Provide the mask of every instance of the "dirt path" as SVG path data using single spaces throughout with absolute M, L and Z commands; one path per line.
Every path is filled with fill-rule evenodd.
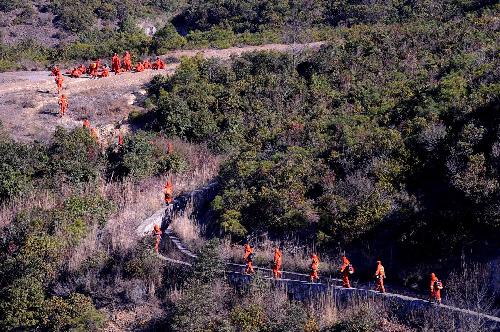
M 98 127 L 102 137 L 110 137 L 114 133 L 114 129 L 127 118 L 129 113 L 134 110 L 142 111 L 141 102 L 146 92 L 145 86 L 156 74 L 171 75 L 178 66 L 178 62 L 169 61 L 168 69 L 161 71 L 148 70 L 141 73 L 124 73 L 118 76 L 112 75 L 108 78 L 95 80 L 87 78 L 76 78 L 64 77 L 63 91 L 69 98 L 69 110 L 66 116 L 62 119 L 57 116 L 58 110 L 56 88 L 53 78 L 47 71 L 15 72 L 0 73 L 0 120 L 5 128 L 16 140 L 25 142 L 34 141 L 45 141 L 49 140 L 57 126 L 70 129 L 81 125 L 82 118 L 88 117 L 93 125 Z M 161 56 L 166 59 L 178 59 L 184 56 L 190 57 L 200 54 L 207 58 L 216 58 L 226 59 L 246 52 L 259 51 L 276 51 L 285 52 L 298 51 L 308 48 L 318 48 L 324 43 L 317 43 L 287 45 L 281 44 L 272 44 L 259 46 L 235 47 L 221 50 L 209 49 L 174 51 Z M 121 131 L 129 130 L 125 124 Z

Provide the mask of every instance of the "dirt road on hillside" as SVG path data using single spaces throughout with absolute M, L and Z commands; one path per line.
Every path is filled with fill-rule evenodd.
M 122 131 L 129 131 L 126 121 L 129 113 L 134 110 L 143 111 L 141 106 L 145 93 L 145 86 L 156 74 L 171 75 L 178 66 L 178 62 L 170 61 L 166 70 L 158 71 L 148 70 L 141 73 L 123 73 L 116 76 L 112 74 L 109 78 L 99 79 L 64 77 L 63 91 L 69 98 L 69 111 L 63 119 L 58 117 L 58 100 L 54 78 L 50 76 L 48 71 L 14 72 L 0 73 L 0 120 L 5 128 L 16 140 L 26 142 L 37 140 L 45 142 L 49 140 L 57 125 L 69 129 L 82 125 L 82 119 L 86 117 L 90 118 L 92 125 L 97 126 L 103 138 L 111 139 L 116 127 L 121 125 Z M 306 44 L 273 44 L 258 46 L 236 47 L 221 50 L 209 49 L 174 51 L 161 56 L 166 59 L 178 59 L 184 56 L 191 57 L 201 53 L 205 58 L 215 58 L 228 59 L 232 56 L 238 56 L 245 52 L 262 51 L 268 51 L 291 52 L 319 48 L 323 43 L 318 42 Z

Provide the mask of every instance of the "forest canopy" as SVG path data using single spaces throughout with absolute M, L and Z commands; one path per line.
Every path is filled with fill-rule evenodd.
M 280 236 L 300 233 L 325 245 L 341 242 L 348 243 L 384 228 L 389 229 L 386 239 L 417 251 L 428 246 L 436 250 L 452 250 L 499 232 L 500 216 L 499 156 L 500 136 L 498 59 L 495 48 L 494 12 L 486 12 L 452 20 L 444 24 L 436 21 L 415 21 L 410 24 L 362 25 L 336 31 L 331 44 L 317 53 L 294 55 L 266 53 L 247 54 L 227 64 L 216 60 L 185 59 L 173 77 L 157 79 L 150 85 L 150 92 L 156 102 L 156 124 L 160 130 L 197 142 L 207 142 L 214 150 L 232 155 L 219 174 L 223 190 L 214 203 L 222 230 L 237 237 L 266 232 Z

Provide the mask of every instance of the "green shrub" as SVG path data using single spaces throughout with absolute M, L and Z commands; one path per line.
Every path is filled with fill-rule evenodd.
M 54 140 L 49 149 L 51 174 L 54 174 L 54 179 L 60 182 L 65 181 L 73 183 L 78 183 L 95 181 L 104 169 L 104 159 L 101 153 L 99 145 L 91 135 L 89 131 L 83 128 L 78 128 L 70 132 L 62 128 L 58 127 L 54 135 Z
M 56 296 L 55 296 L 45 301 L 43 312 L 43 329 L 54 331 L 98 331 L 102 326 L 104 322 L 104 315 L 95 308 L 90 298 L 82 294 L 77 293 L 73 293 L 66 299 Z
M 187 44 L 186 38 L 185 38 L 178 34 L 178 33 L 173 25 L 168 23 L 155 34 L 152 46 L 153 49 L 156 54 L 163 54 L 171 50 L 177 49 L 181 48 Z
M 223 278 L 224 268 L 224 264 L 220 256 L 219 249 L 219 243 L 217 239 L 212 239 L 205 244 L 201 249 L 199 253 L 195 264 L 193 270 L 194 281 L 201 284 L 206 284 L 215 280 Z
M 5 331 L 20 330 L 32 330 L 38 327 L 43 316 L 43 312 L 45 296 L 43 285 L 38 279 L 30 276 L 26 276 L 16 280 L 7 287 L 2 288 L 0 291 L 2 301 L 0 301 L 0 328 Z

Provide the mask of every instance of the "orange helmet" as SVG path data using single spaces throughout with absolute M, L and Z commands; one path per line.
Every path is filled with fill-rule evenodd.
M 159 225 L 155 224 L 154 226 L 154 230 L 157 231 L 161 230 L 160 229 Z

